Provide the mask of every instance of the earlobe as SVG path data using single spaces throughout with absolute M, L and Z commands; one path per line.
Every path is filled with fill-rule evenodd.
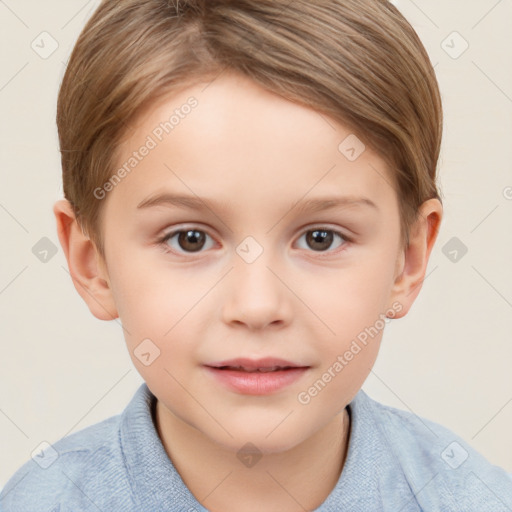
M 95 245 L 83 232 L 75 216 L 71 203 L 64 199 L 56 202 L 53 209 L 56 220 L 59 240 L 66 258 L 73 283 L 76 289 L 88 306 L 92 314 L 100 320 L 112 320 L 118 317 L 117 311 L 106 271 L 106 265 L 101 265 L 102 259 Z
M 438 199 L 430 199 L 421 205 L 417 219 L 411 229 L 408 246 L 401 256 L 401 264 L 402 272 L 396 278 L 392 291 L 392 303 L 398 301 L 402 306 L 401 311 L 393 318 L 401 318 L 407 314 L 419 293 L 423 284 L 430 255 L 438 235 L 442 217 L 442 205 Z

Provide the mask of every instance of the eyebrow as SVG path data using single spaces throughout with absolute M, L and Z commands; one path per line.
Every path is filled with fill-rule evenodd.
M 159 206 L 178 207 L 198 210 L 202 211 L 207 210 L 220 210 L 223 208 L 222 204 L 207 198 L 200 198 L 196 196 L 178 195 L 167 193 L 162 193 L 157 195 L 151 196 L 142 201 L 137 205 L 137 209 L 144 209 Z M 298 201 L 290 206 L 290 209 L 297 207 L 297 212 L 301 213 L 308 212 L 312 213 L 325 210 L 353 206 L 365 206 L 370 207 L 378 211 L 379 209 L 375 202 L 366 197 L 363 197 L 350 195 L 350 196 L 333 197 L 317 198 L 304 201 Z
M 306 211 L 312 213 L 325 210 L 339 208 L 337 209 L 353 206 L 358 206 L 362 207 L 366 206 L 378 211 L 379 209 L 376 203 L 366 197 L 354 196 L 343 196 L 341 197 L 333 197 L 313 199 L 304 201 L 297 207 L 297 211 L 301 213 Z

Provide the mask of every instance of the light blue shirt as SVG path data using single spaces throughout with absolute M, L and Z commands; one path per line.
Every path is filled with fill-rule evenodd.
M 347 458 L 340 478 L 333 490 L 316 512 L 457 512 L 512 512 L 512 480 L 503 469 L 491 464 L 463 440 L 444 427 L 408 412 L 380 404 L 360 390 L 348 407 L 351 418 L 351 429 Z M 165 451 L 153 423 L 152 414 L 156 400 L 144 383 L 122 413 L 60 440 L 20 468 L 5 486 L 0 496 L 0 511 L 5 512 L 201 512 L 208 511 L 195 498 L 183 482 Z

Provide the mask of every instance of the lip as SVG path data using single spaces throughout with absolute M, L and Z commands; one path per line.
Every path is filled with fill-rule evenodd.
M 245 358 L 238 358 L 230 360 L 215 362 L 204 365 L 207 372 L 219 382 L 231 390 L 245 395 L 267 395 L 277 392 L 299 380 L 311 367 L 282 359 L 274 358 L 253 359 Z
M 278 358 L 268 357 L 258 359 L 244 358 L 239 358 L 205 364 L 206 366 L 215 368 L 228 367 L 242 367 L 246 369 L 253 370 L 276 367 L 287 368 L 294 368 L 305 367 L 308 365 L 304 365 Z

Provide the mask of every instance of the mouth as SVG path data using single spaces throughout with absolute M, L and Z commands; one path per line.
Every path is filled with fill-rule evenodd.
M 210 375 L 227 388 L 240 394 L 253 395 L 268 395 L 279 391 L 300 379 L 310 368 L 309 366 L 274 358 L 266 358 L 257 360 L 247 359 L 240 359 L 211 363 L 204 365 Z
M 297 367 L 283 366 L 285 367 L 277 366 L 269 367 L 249 368 L 241 366 L 223 366 L 219 367 L 212 367 L 219 370 L 224 370 L 241 371 L 251 373 L 259 372 L 264 373 L 280 371 L 289 370 Z
M 256 360 L 242 358 L 232 360 L 206 364 L 205 366 L 218 370 L 225 370 L 238 371 L 250 373 L 258 372 L 265 373 L 290 370 L 300 368 L 304 369 L 310 367 L 306 365 L 303 365 L 280 359 L 272 358 L 267 358 Z

